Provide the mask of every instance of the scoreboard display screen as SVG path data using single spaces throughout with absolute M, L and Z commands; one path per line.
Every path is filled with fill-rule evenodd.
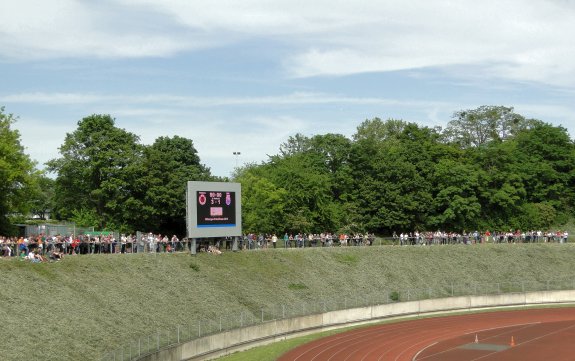
M 236 227 L 235 201 L 236 202 L 235 192 L 217 191 L 196 191 L 197 207 L 197 227 Z
M 211 182 L 189 181 L 187 185 L 186 198 L 186 221 L 189 238 L 227 237 L 242 236 L 241 193 L 241 184 L 228 182 Z

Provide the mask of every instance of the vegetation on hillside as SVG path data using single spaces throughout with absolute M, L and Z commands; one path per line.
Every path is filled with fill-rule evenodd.
M 450 285 L 492 283 L 573 280 L 575 275 L 572 265 L 575 257 L 575 246 L 571 244 L 501 244 L 497 245 L 409 247 L 376 246 L 368 247 L 285 249 L 233 253 L 226 252 L 219 256 L 204 253 L 193 256 L 186 254 L 133 254 L 69 256 L 58 262 L 33 264 L 15 259 L 0 259 L 0 273 L 4 276 L 0 299 L 2 320 L 0 354 L 2 360 L 98 360 L 100 356 L 141 337 L 193 324 L 199 319 L 218 319 L 220 315 L 243 315 L 259 318 L 261 308 L 281 305 L 307 307 L 327 301 L 382 299 L 384 294 L 403 293 L 408 289 L 450 289 Z

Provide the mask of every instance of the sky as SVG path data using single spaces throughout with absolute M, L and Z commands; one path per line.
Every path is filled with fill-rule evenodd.
M 575 1 L 563 0 L 385 0 L 304 0 L 108 0 L 92 1 L 70 0 L 1 0 L 0 5 L 0 107 L 19 118 L 12 127 L 19 130 L 26 153 L 43 168 L 46 161 L 57 158 L 66 134 L 74 131 L 82 118 L 95 114 L 110 114 L 118 127 L 138 135 L 143 144 L 152 144 L 158 136 L 181 136 L 192 140 L 201 160 L 217 176 L 230 176 L 236 166 L 267 161 L 290 136 L 335 133 L 351 137 L 365 119 L 401 119 L 424 126 L 446 126 L 456 111 L 487 105 L 511 106 L 521 115 L 567 128 L 573 138 L 575 130 Z

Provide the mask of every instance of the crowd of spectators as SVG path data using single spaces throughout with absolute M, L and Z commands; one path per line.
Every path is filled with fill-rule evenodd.
M 76 236 L 47 236 L 43 234 L 27 237 L 0 237 L 0 257 L 16 257 L 33 262 L 56 261 L 67 255 L 85 254 L 118 253 L 165 253 L 189 251 L 193 245 L 192 240 L 185 238 L 181 240 L 175 235 L 171 236 L 149 233 L 139 236 L 122 234 L 118 239 L 113 235 L 97 236 L 80 235 Z M 388 242 L 394 245 L 430 245 L 502 243 L 566 243 L 569 236 L 567 231 L 542 231 L 538 230 L 502 232 L 498 231 L 448 232 L 438 230 L 434 232 L 428 231 L 403 232 L 398 235 L 394 232 Z M 238 238 L 238 249 L 243 250 L 277 248 L 279 243 L 285 248 L 328 247 L 339 246 L 369 246 L 374 244 L 375 235 L 370 233 L 338 234 L 329 232 L 317 233 L 287 233 L 279 237 L 275 234 L 249 233 Z M 221 254 L 221 242 L 225 243 L 223 247 L 228 249 L 232 248 L 232 239 L 228 237 L 214 242 L 204 240 L 196 243 L 196 251 Z
M 35 254 L 38 260 L 43 261 L 47 258 L 52 259 L 59 259 L 66 255 L 111 253 L 166 252 L 184 251 L 190 242 L 186 240 L 180 240 L 175 234 L 171 237 L 149 233 L 142 236 L 138 239 L 133 235 L 122 235 L 117 239 L 114 235 L 96 236 L 79 235 L 75 236 L 63 236 L 59 235 L 47 236 L 43 234 L 26 237 L 0 237 L 0 255 L 4 257 L 19 257 L 26 260 L 33 260 Z
M 253 233 L 245 234 L 240 240 L 239 249 L 255 249 L 271 247 L 276 248 L 278 243 L 281 242 L 284 248 L 328 247 L 339 245 L 347 246 L 350 245 L 358 246 L 363 245 L 372 245 L 375 239 L 375 235 L 367 233 L 363 234 L 359 233 L 351 234 L 336 234 L 328 232 L 318 233 L 286 233 L 280 237 L 275 234 L 257 234 Z
M 393 233 L 393 244 L 404 245 L 431 245 L 454 244 L 502 243 L 538 243 L 542 242 L 547 243 L 551 242 L 562 243 L 566 243 L 569 235 L 567 231 L 545 231 L 537 230 L 523 231 L 519 230 L 503 232 L 504 231 L 494 231 L 493 233 L 488 230 L 483 232 L 476 231 L 470 232 L 463 231 L 462 233 L 454 232 L 438 231 L 434 232 L 427 231 L 425 232 L 413 232 L 397 234 Z

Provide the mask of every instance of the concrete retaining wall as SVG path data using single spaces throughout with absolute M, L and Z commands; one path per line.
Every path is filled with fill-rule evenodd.
M 396 303 L 329 312 L 322 314 L 273 321 L 199 338 L 140 358 L 144 361 L 195 361 L 212 359 L 227 354 L 251 348 L 255 346 L 270 343 L 284 339 L 360 323 L 379 321 L 386 318 L 427 314 L 439 312 L 463 310 L 471 310 L 483 308 L 507 306 L 517 306 L 560 303 L 575 303 L 575 290 L 567 291 L 550 291 L 504 294 L 455 297 Z

